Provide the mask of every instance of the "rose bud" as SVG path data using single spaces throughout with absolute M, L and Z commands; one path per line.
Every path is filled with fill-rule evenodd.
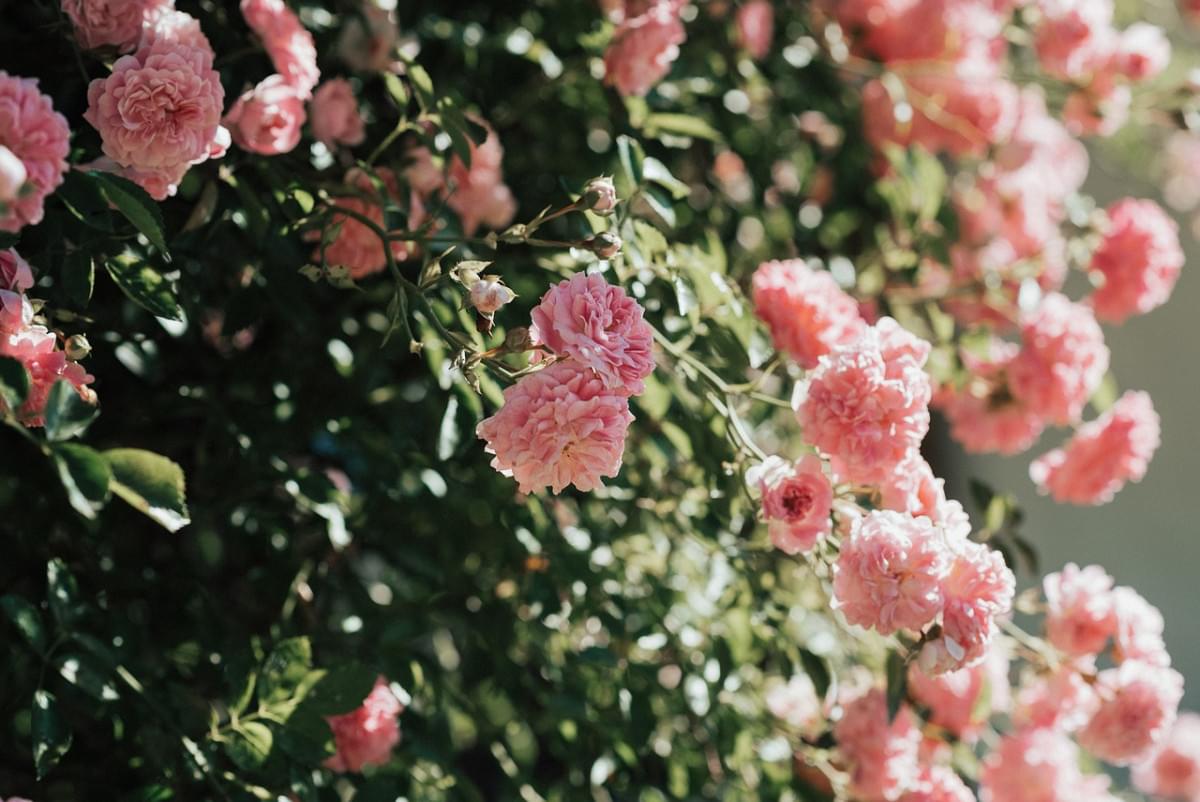
M 583 198 L 584 202 L 591 200 L 590 210 L 601 215 L 609 215 L 615 210 L 618 200 L 613 180 L 609 177 L 598 177 L 590 180 L 585 186 L 583 192 Z

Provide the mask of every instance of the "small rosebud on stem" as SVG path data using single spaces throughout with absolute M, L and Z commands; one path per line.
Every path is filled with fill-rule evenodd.
M 89 342 L 86 336 L 82 334 L 75 334 L 66 339 L 64 346 L 64 351 L 67 358 L 72 361 L 79 361 L 87 357 L 92 350 Z
M 615 210 L 618 200 L 615 187 L 611 177 L 601 176 L 590 180 L 584 187 L 580 203 L 582 207 L 601 215 L 609 215 Z
M 604 259 L 609 259 L 618 254 L 621 250 L 623 244 L 621 238 L 617 235 L 610 232 L 602 232 L 587 240 L 584 243 L 592 252 Z

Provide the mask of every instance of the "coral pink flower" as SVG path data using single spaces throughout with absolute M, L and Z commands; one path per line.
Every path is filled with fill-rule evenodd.
M 672 64 L 679 56 L 679 46 L 686 40 L 686 32 L 680 17 L 680 10 L 684 4 L 678 0 L 649 0 L 641 14 L 624 18 L 618 26 L 604 55 L 605 82 L 616 87 L 622 95 L 643 96 L 669 73 Z
M 1006 4 L 979 0 L 907 0 L 903 3 L 892 0 L 827 0 L 824 4 L 854 38 L 856 49 L 884 62 L 951 62 L 975 58 L 995 63 L 1003 54 L 1003 28 L 1011 9 Z
M 608 390 L 626 395 L 636 395 L 643 391 L 645 378 L 653 372 L 654 360 L 652 350 L 653 332 L 644 319 L 642 307 L 620 287 L 611 284 L 600 274 L 577 273 L 548 290 L 532 313 L 532 333 L 536 341 L 558 354 L 572 356 L 584 368 L 596 375 Z
M 811 549 L 821 537 L 827 536 L 831 530 L 830 516 L 833 500 L 832 487 L 824 472 L 821 460 L 813 455 L 809 455 L 792 464 L 777 457 L 771 457 L 746 478 L 750 481 L 757 480 L 762 496 L 763 515 L 768 523 L 768 530 L 773 544 L 785 553 L 793 555 Z
M 1181 713 L 1169 733 L 1151 757 L 1133 767 L 1132 778 L 1134 786 L 1143 793 L 1179 802 L 1195 802 L 1200 799 L 1200 716 L 1193 713 Z
M 805 384 L 798 387 L 794 403 L 805 440 L 831 456 L 835 475 L 842 480 L 866 483 L 883 482 L 923 439 L 929 427 L 928 405 L 932 392 L 929 379 L 923 368 L 931 346 L 903 330 L 893 319 L 883 318 L 853 343 L 838 346 L 822 357 Z
M 365 140 L 364 122 L 351 84 L 345 78 L 335 78 L 326 81 L 317 88 L 310 103 L 310 122 L 314 137 L 331 148 L 338 144 L 357 146 Z
M 1099 699 L 1096 693 L 1073 666 L 1060 666 L 1055 672 L 1037 676 L 1022 687 L 1018 693 L 1013 718 L 1014 724 L 1020 728 L 1053 728 L 1067 733 L 1076 731 L 1090 719 L 1099 705 Z
M 451 160 L 448 171 L 449 189 L 448 206 L 458 214 L 464 234 L 469 236 L 475 232 L 481 224 L 493 229 L 501 229 L 511 223 L 516 213 L 516 202 L 509 188 L 504 184 L 501 167 L 504 151 L 498 136 L 490 126 L 479 120 L 475 120 L 486 128 L 487 136 L 481 144 L 470 144 L 471 162 L 469 169 L 457 155 Z
M 29 265 L 19 254 L 15 249 L 0 250 L 0 290 L 23 292 L 31 288 L 34 283 L 33 273 Z
M 495 455 L 491 467 L 515 478 L 522 493 L 531 493 L 548 486 L 556 494 L 569 485 L 586 492 L 602 486 L 602 477 L 615 477 L 620 470 L 627 427 L 633 419 L 626 396 L 608 389 L 594 372 L 570 358 L 526 376 L 504 391 L 504 404 L 497 413 L 479 424 L 476 435 L 487 441 L 486 451 Z
M 1092 256 L 1091 269 L 1104 278 L 1103 284 L 1091 296 L 1091 305 L 1100 319 L 1120 323 L 1132 314 L 1143 314 L 1165 303 L 1173 289 L 1184 263 L 1184 255 L 1179 241 L 1178 226 L 1159 205 L 1152 201 L 1127 198 L 1108 206 L 1108 223 L 1103 240 Z
M 120 52 L 127 52 L 133 50 L 140 38 L 145 17 L 153 8 L 173 5 L 173 0 L 62 0 L 62 8 L 72 22 L 77 40 L 82 48 L 89 49 L 112 46 Z
M 770 0 L 749 0 L 738 8 L 735 18 L 739 43 L 756 61 L 764 58 L 770 51 L 774 30 L 774 9 Z
M 834 726 L 834 737 L 851 773 L 851 792 L 854 798 L 869 802 L 895 801 L 906 791 L 914 787 L 918 778 L 918 753 L 921 737 L 908 708 L 902 707 L 890 724 L 885 693 L 879 689 L 871 689 L 843 702 L 843 715 Z
M 333 733 L 336 754 L 325 762 L 325 767 L 338 772 L 360 772 L 363 767 L 384 765 L 389 761 L 392 750 L 400 739 L 398 718 L 403 706 L 389 688 L 385 679 L 381 676 L 360 707 L 348 713 L 326 718 Z
M 1037 728 L 1020 730 L 1001 739 L 998 746 L 985 758 L 980 776 L 981 787 L 980 802 L 1082 802 L 1086 797 L 1081 793 L 1088 784 L 1080 771 L 1078 749 L 1068 737 L 1054 730 Z
M 1131 587 L 1121 586 L 1114 589 L 1113 597 L 1117 621 L 1117 627 L 1113 645 L 1113 658 L 1119 663 L 1129 659 L 1157 666 L 1169 666 L 1170 662 L 1163 637 L 1164 621 L 1162 613 Z
M 960 777 L 951 768 L 935 765 L 925 767 L 912 790 L 900 797 L 899 802 L 975 802 L 975 796 Z
M 392 10 L 383 8 L 374 0 L 365 0 L 358 12 L 344 15 L 345 23 L 338 40 L 337 47 L 338 56 L 352 69 L 361 72 L 382 72 L 396 69 L 396 64 L 394 52 L 399 38 L 399 33 Z
M 1042 493 L 1050 493 L 1058 502 L 1095 505 L 1109 502 L 1128 481 L 1138 482 L 1142 479 L 1160 442 L 1160 423 L 1148 393 L 1128 391 L 1102 416 L 1083 425 L 1063 447 L 1044 454 L 1031 464 L 1029 474 Z
M 764 262 L 755 272 L 752 281 L 752 293 L 757 315 L 768 325 L 776 348 L 784 350 L 805 369 L 815 368 L 819 358 L 835 346 L 847 344 L 859 338 L 864 328 L 856 303 L 837 283 L 831 274 L 823 270 L 813 270 L 802 259 Z
M 1096 756 L 1110 763 L 1124 765 L 1146 758 L 1167 736 L 1174 722 L 1183 692 L 1183 678 L 1174 669 L 1127 660 L 1118 667 L 1099 672 L 1096 687 L 1100 700 L 1099 708 L 1078 735 L 1080 745 Z
M 1122 128 L 1129 118 L 1132 94 L 1127 85 L 1114 83 L 1108 75 L 1093 81 L 1087 90 L 1078 90 L 1071 93 L 1063 106 L 1062 117 L 1067 129 L 1076 136 L 1094 136 L 1109 137 Z
M 352 278 L 359 279 L 382 270 L 388 265 L 383 243 L 377 233 L 358 219 L 335 212 L 329 222 L 330 229 L 336 228 L 336 235 L 322 248 L 318 246 L 313 255 L 314 261 L 347 268 Z M 369 219 L 382 229 L 386 223 L 380 190 L 368 174 L 359 168 L 353 168 L 345 175 L 344 184 L 357 193 L 336 198 L 336 205 Z M 400 188 L 395 174 L 387 168 L 377 168 L 374 173 L 376 178 L 393 203 L 400 201 Z M 401 240 L 391 240 L 388 245 L 394 260 L 408 259 L 415 251 L 414 243 Z M 415 195 L 410 199 L 408 227 L 411 231 L 419 228 L 424 218 L 424 210 Z M 321 239 L 319 233 L 313 238 Z
M 911 516 L 893 511 L 872 511 L 854 524 L 849 536 L 843 543 L 834 569 L 833 606 L 841 611 L 850 623 L 874 629 L 885 635 L 903 629 L 918 631 L 933 621 L 941 610 L 943 600 L 942 583 L 951 559 L 944 538 L 928 518 Z
M 224 94 L 218 75 L 212 68 L 212 51 L 165 40 L 140 57 L 126 56 L 118 60 L 107 78 L 93 80 L 88 89 L 89 107 L 83 117 L 100 132 L 105 154 L 121 167 L 133 170 L 136 177 L 152 174 L 163 177 L 150 191 L 160 201 L 168 195 L 190 166 L 222 153 L 225 145 L 220 121 Z
M 1116 630 L 1117 622 L 1114 598 L 1112 593 L 1113 579 L 1100 566 L 1091 565 L 1081 569 L 1076 563 L 1069 563 L 1059 572 L 1048 574 L 1042 582 L 1047 604 L 1045 619 L 1046 635 L 1051 644 L 1070 657 L 1090 657 L 1099 653 Z
M 96 404 L 96 395 L 88 386 L 94 379 L 81 365 L 68 359 L 62 350 L 58 349 L 55 335 L 40 325 L 30 325 L 16 333 L 0 337 L 0 355 L 16 358 L 25 366 L 30 378 L 30 390 L 17 414 L 18 419 L 27 426 L 35 427 L 45 425 L 43 414 L 50 390 L 60 378 L 70 382 L 84 401 Z
M 1021 323 L 1022 348 L 1008 366 L 1009 382 L 1013 395 L 1035 413 L 1052 422 L 1065 424 L 1077 421 L 1088 399 L 1100 385 L 1109 366 L 1109 352 L 1091 308 L 1070 301 L 1058 292 L 1046 295 L 1037 308 L 1025 316 Z
M 1111 0 L 1043 0 L 1037 4 L 1042 10 L 1043 18 L 1035 33 L 1035 47 L 1042 70 L 1054 77 L 1067 81 L 1083 79 L 1106 67 L 1118 44 L 1116 31 L 1112 28 L 1113 6 Z
M 916 663 L 911 664 L 908 673 L 908 686 L 913 699 L 930 711 L 929 720 L 961 739 L 973 740 L 981 727 L 994 712 L 1005 710 L 1007 699 L 1009 658 L 1002 649 L 994 648 L 989 651 L 988 659 L 973 666 L 931 676 Z
M 802 732 L 811 731 L 824 721 L 822 706 L 812 681 L 807 674 L 800 673 L 793 676 L 785 683 L 777 684 L 768 691 L 764 699 L 767 710 L 774 716 L 784 721 L 790 726 Z
M 1013 397 L 1008 389 L 1005 372 L 1018 352 L 1017 345 L 993 338 L 985 355 L 962 352 L 963 363 L 972 377 L 961 387 L 947 385 L 940 388 L 933 398 L 933 404 L 945 417 L 950 424 L 952 437 L 959 442 L 968 453 L 998 452 L 1004 454 L 1014 454 L 1028 449 L 1037 439 L 1045 427 L 1042 419 Z
M 949 568 L 941 584 L 943 603 L 940 637 L 926 645 L 921 654 L 921 666 L 931 673 L 954 670 L 976 664 L 985 657 L 997 631 L 997 619 L 1010 611 L 1015 590 L 1015 577 L 1005 563 L 1001 554 L 986 545 L 963 539 L 951 539 L 950 546 L 952 553 Z
M 294 149 L 300 141 L 301 129 L 306 117 L 304 102 L 293 87 L 281 75 L 271 75 L 240 96 L 225 116 L 224 122 L 229 128 L 234 142 L 244 150 L 268 156 L 287 153 Z
M 241 12 L 249 27 L 260 37 L 276 71 L 301 99 L 308 100 L 321 75 L 317 65 L 317 53 L 312 35 L 305 29 L 297 16 L 283 0 L 241 0 Z
M 175 10 L 170 1 L 148 7 L 135 57 L 143 61 L 151 52 L 171 48 L 183 48 L 194 49 L 209 55 L 209 64 L 211 65 L 212 50 L 211 45 L 202 30 L 198 20 L 188 14 Z
M 1156 76 L 1164 70 L 1170 61 L 1171 53 L 1171 45 L 1162 28 L 1143 22 L 1136 22 L 1121 32 L 1115 53 L 1110 66 L 1122 75 L 1132 81 L 1142 81 Z
M 36 80 L 18 78 L 0 70 L 0 145 L 20 160 L 23 173 L 19 197 L 0 204 L 0 230 L 14 232 L 26 225 L 39 223 L 43 216 L 44 199 L 61 184 L 66 171 L 70 132 L 65 118 L 54 110 L 51 99 L 39 91 Z M 11 166 L 5 169 L 10 181 L 20 174 Z
M 944 490 L 944 481 L 936 477 L 928 463 L 917 451 L 912 451 L 906 458 L 879 486 L 883 507 L 917 516 L 926 516 L 939 523 L 943 507 L 947 501 Z

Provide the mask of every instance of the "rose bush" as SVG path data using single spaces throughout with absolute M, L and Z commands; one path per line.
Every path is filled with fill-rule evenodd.
M 927 441 L 938 417 L 964 449 L 1025 460 L 1033 486 L 1061 503 L 1100 505 L 1147 476 L 1168 426 L 1143 388 L 1118 389 L 1106 338 L 1167 302 L 1184 268 L 1179 226 L 1152 200 L 1126 197 L 1102 209 L 1083 192 L 1090 152 L 1112 134 L 1163 144 L 1169 206 L 1195 210 L 1200 96 L 1179 74 L 1164 30 L 1105 0 L 599 0 L 595 3 L 347 0 L 41 0 L 0 3 L 0 524 L 0 796 L 44 800 L 834 799 L 861 802 L 1073 802 L 1119 798 L 1103 766 L 1124 766 L 1138 791 L 1184 802 L 1200 800 L 1200 746 L 1156 608 L 1097 564 L 1037 574 L 1028 522 L 1007 494 L 975 482 L 971 500 L 948 497 L 944 453 Z M 1059 448 L 1028 454 L 1045 431 L 1063 435 Z

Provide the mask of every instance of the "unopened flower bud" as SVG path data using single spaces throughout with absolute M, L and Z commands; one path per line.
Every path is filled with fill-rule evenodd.
M 482 314 L 491 315 L 510 302 L 515 298 L 515 293 L 503 283 L 498 276 L 484 276 L 471 283 L 469 291 L 469 304 Z
M 615 210 L 618 200 L 613 180 L 609 177 L 602 176 L 590 180 L 584 187 L 583 193 L 584 199 L 591 199 L 590 210 L 598 214 L 607 215 Z
M 6 147 L 0 144 L 0 203 L 7 203 L 17 199 L 27 179 L 27 172 L 22 160 Z
M 529 350 L 535 345 L 528 327 L 517 327 L 509 330 L 506 334 L 504 345 L 505 349 L 511 352 L 523 352 Z
M 620 252 L 623 243 L 619 236 L 610 232 L 601 232 L 586 242 L 587 244 L 594 253 L 602 258 L 607 259 L 611 258 Z
M 82 334 L 77 334 L 69 337 L 65 342 L 64 347 L 64 351 L 67 358 L 72 361 L 78 361 L 87 357 L 92 350 L 89 342 L 86 336 Z

